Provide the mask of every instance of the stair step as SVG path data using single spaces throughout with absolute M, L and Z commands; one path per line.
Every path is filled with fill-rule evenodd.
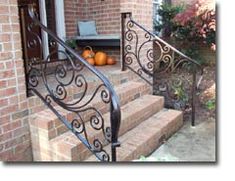
M 139 77 L 134 74 L 130 71 L 128 70 L 124 71 L 118 70 L 109 70 L 108 65 L 106 68 L 105 66 L 105 71 L 103 72 L 107 78 L 111 83 L 114 87 L 116 87 L 124 83 L 131 82 L 137 82 L 139 81 Z M 86 79 L 88 86 L 88 93 L 91 92 L 93 92 L 95 88 L 101 84 L 101 83 L 100 79 L 91 72 L 85 69 L 80 72 Z M 70 96 L 71 99 L 76 99 L 77 95 L 78 97 L 80 93 L 78 88 L 75 84 L 74 82 L 70 84 L 72 85 L 67 86 L 66 89 L 70 94 L 67 96 Z M 47 82 L 50 86 L 55 88 L 58 85 L 53 74 L 47 76 Z M 39 85 L 37 88 L 38 91 L 42 93 L 47 91 L 45 86 L 41 81 Z M 68 81 L 72 76 L 72 71 L 69 71 L 64 81 Z M 99 69 L 101 68 L 102 70 L 102 67 L 96 67 Z
M 164 102 L 164 98 L 162 97 L 150 95 L 145 95 L 121 107 L 122 116 L 121 127 L 120 125 L 119 136 L 120 136 L 132 129 L 142 122 L 161 110 L 162 110 Z M 55 155 L 52 160 L 56 161 L 59 157 L 59 160 L 76 161 L 80 161 L 85 159 L 89 157 L 91 153 L 72 132 L 67 132 L 50 141 L 50 145 L 52 145 L 53 149 L 57 150 Z M 89 135 L 91 139 L 96 138 L 102 138 L 102 132 L 97 132 L 93 135 L 91 131 L 95 132 L 93 128 L 88 135 Z M 109 123 L 109 112 L 104 115 L 105 122 Z
M 147 156 L 153 152 L 157 148 L 168 138 L 178 130 L 183 124 L 183 119 L 182 112 L 173 110 L 165 109 L 158 113 L 157 113 L 145 121 L 140 124 L 136 127 L 123 135 L 118 139 L 121 143 L 121 147 L 117 148 L 117 161 L 130 161 L 141 158 L 139 156 Z M 98 161 L 94 155 L 93 155 L 84 161 L 93 162 Z M 110 146 L 109 144 L 105 150 L 110 150 Z
M 40 131 L 41 134 L 48 137 L 49 140 L 54 138 L 64 133 L 69 130 L 65 127 L 65 126 L 57 117 L 53 112 L 48 109 L 47 109 L 33 115 L 30 120 L 30 124 L 32 132 L 36 132 Z M 142 83 L 138 82 L 134 82 L 130 81 L 119 85 L 115 87 L 115 91 L 116 91 L 120 101 L 120 104 L 123 105 L 127 104 L 129 102 L 149 93 L 150 91 L 149 87 Z M 98 98 L 93 100 L 91 105 L 100 109 L 103 114 L 107 112 L 109 108 L 109 104 L 105 105 L 100 98 Z M 74 115 L 74 114 L 63 109 L 58 106 L 55 107 L 61 115 L 71 121 Z M 90 114 L 86 114 L 84 120 L 88 120 L 89 117 L 90 119 Z

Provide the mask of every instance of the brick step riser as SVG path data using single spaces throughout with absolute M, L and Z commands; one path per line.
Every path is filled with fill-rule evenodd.
M 182 116 L 181 116 L 176 118 L 171 122 L 172 123 L 167 125 L 162 128 L 161 133 L 158 132 L 154 134 L 143 144 L 137 148 L 137 150 L 126 157 L 119 159 L 118 155 L 117 157 L 117 160 L 121 162 L 131 161 L 139 159 L 142 155 L 145 156 L 149 156 L 152 152 L 158 148 L 178 130 L 182 127 L 183 123 L 183 119 Z
M 145 127 L 146 127 L 146 125 L 144 126 L 148 120 L 137 127 L 138 131 L 137 135 L 135 130 L 134 135 L 131 131 L 129 132 L 119 139 L 123 144 L 123 146 L 119 148 L 117 148 L 117 159 L 119 162 L 123 162 L 132 161 L 140 158 L 140 156 L 147 156 L 150 154 L 160 146 L 164 143 L 165 139 L 166 140 L 178 130 L 182 127 L 183 123 L 183 118 L 182 113 L 177 112 L 176 114 L 169 115 L 169 118 L 161 118 L 158 120 L 151 120 L 152 124 L 148 125 L 148 132 Z M 92 154 L 92 156 L 85 160 L 83 161 L 92 162 L 96 162 L 98 161 Z M 142 134 L 144 135 L 142 136 L 138 136 Z M 130 140 L 125 140 L 128 139 L 129 136 Z
M 131 115 L 124 120 L 122 120 L 122 123 L 119 132 L 119 137 L 123 135 L 127 132 L 135 127 L 150 117 L 154 114 L 158 112 L 163 109 L 163 103 L 164 105 L 163 99 L 150 105 L 145 107 L 140 111 L 135 114 Z M 73 148 L 73 149 L 71 152 L 71 157 L 67 157 L 67 159 L 74 161 L 81 161 L 87 159 L 91 154 L 92 153 L 81 144 L 83 143 L 80 143 L 80 144 Z M 104 141 L 102 133 L 101 132 L 95 135 L 97 136 L 94 137 L 99 138 L 104 144 Z M 62 155 L 64 154 L 63 152 L 59 152 L 59 156 L 60 155 L 63 157 Z M 66 151 L 61 148 L 59 148 L 63 151 Z M 63 147 L 63 145 L 60 145 L 60 147 Z M 64 160 L 66 160 L 66 157 L 64 157 Z
M 129 71 L 124 71 L 126 72 L 116 73 L 118 74 L 114 73 L 113 75 L 108 75 L 107 77 L 110 81 L 114 87 L 130 81 L 139 81 L 143 82 L 138 76 Z M 47 109 L 48 109 L 46 105 L 36 96 L 32 96 L 30 99 L 30 104 L 29 115 L 31 115 Z M 73 100 L 79 98 L 77 97 L 81 96 L 82 92 L 79 92 L 79 88 L 75 86 L 70 86 L 66 88 L 68 94 L 66 100 L 63 102 L 69 102 Z M 87 94 L 94 92 L 95 88 L 97 87 L 97 81 L 91 81 L 93 82 L 88 82 L 89 88 Z M 100 82 L 98 84 L 99 85 L 102 83 Z M 52 105 L 55 105 L 53 102 Z M 152 93 L 152 90 L 151 91 Z
M 50 122 L 45 125 L 42 125 L 42 121 L 41 123 L 39 119 L 34 122 L 34 121 L 32 118 L 30 122 L 32 124 L 30 125 L 32 132 L 42 132 L 43 135 L 49 140 L 50 140 L 64 133 L 68 130 L 64 124 L 54 115 L 51 116 L 55 116 L 50 120 Z M 149 87 L 148 87 L 144 85 L 140 87 L 142 88 L 138 88 L 138 92 L 137 90 L 130 91 L 132 92 L 127 92 L 121 95 L 119 95 L 120 99 L 120 104 L 123 105 L 127 104 L 127 103 L 136 99 L 140 97 L 141 96 L 148 94 L 150 92 Z M 99 107 L 101 113 L 104 114 L 109 110 L 109 105 L 98 103 L 93 107 Z M 74 113 L 69 112 L 62 110 L 64 111 L 58 111 L 65 117 L 69 120 L 72 121 L 75 115 L 74 114 Z M 87 114 L 86 113 L 83 117 L 84 121 L 85 122 L 89 121 L 89 117 L 90 118 L 92 114 L 91 112 Z M 47 115 L 43 115 L 43 111 L 41 114 L 40 112 L 41 119 L 44 119 Z M 48 112 L 44 113 L 46 114 Z

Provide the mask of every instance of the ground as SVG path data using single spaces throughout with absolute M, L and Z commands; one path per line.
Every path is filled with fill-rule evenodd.
M 141 160 L 158 161 L 177 161 L 190 162 L 194 161 L 199 162 L 212 162 L 216 160 L 216 136 L 215 101 L 216 97 L 215 88 L 216 77 L 215 71 L 215 67 L 205 67 L 204 72 L 204 77 L 202 82 L 200 86 L 200 90 L 199 101 L 197 105 L 196 127 L 191 127 L 190 121 L 186 120 L 182 128 L 168 140 L 158 149 L 152 153 L 149 157 L 145 158 L 141 158 Z

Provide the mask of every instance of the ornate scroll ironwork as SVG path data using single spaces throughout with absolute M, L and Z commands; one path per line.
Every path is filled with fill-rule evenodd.
M 46 59 L 43 59 L 43 52 L 41 52 L 41 57 L 32 58 L 29 64 L 29 70 L 27 73 L 29 89 L 35 94 L 40 97 L 43 102 L 51 109 L 66 126 L 70 130 L 74 133 L 89 150 L 101 161 L 116 161 L 116 147 L 119 146 L 118 138 L 118 134 L 121 116 L 119 102 L 116 94 L 107 78 L 96 69 L 90 65 L 73 50 L 69 47 L 59 38 L 43 25 L 39 21 L 35 12 L 32 6 L 29 6 L 29 14 L 33 21 L 28 27 L 28 33 L 31 33 L 33 38 L 28 41 L 28 48 L 39 45 L 43 50 L 41 37 L 37 34 L 33 32 L 31 27 L 38 26 L 45 32 L 54 43 L 64 47 L 64 50 L 57 50 L 49 54 Z M 58 57 L 63 56 L 67 63 L 58 61 L 51 75 L 46 74 L 50 68 L 50 62 L 54 56 Z M 70 99 L 69 91 L 72 85 L 79 92 L 79 96 L 75 99 Z M 71 116 L 63 117 L 60 111 L 61 107 L 64 112 L 69 112 Z M 86 76 L 86 72 L 90 72 L 89 76 L 93 76 L 96 81 L 94 82 L 89 81 L 90 77 Z M 98 107 L 93 106 L 98 99 L 103 105 Z M 109 144 L 111 142 L 111 146 L 110 150 L 105 150 L 104 146 Z M 104 109 L 109 111 L 109 116 L 104 117 Z
M 132 19 L 131 13 L 122 13 L 122 46 L 123 69 L 128 68 L 143 79 L 153 87 L 154 94 L 159 95 L 164 95 L 166 107 L 182 110 L 186 115 L 191 112 L 192 118 L 192 125 L 195 125 L 195 106 L 196 88 L 200 83 L 202 77 L 203 71 L 200 65 L 194 60 L 188 57 L 166 42 L 147 30 L 137 22 Z M 196 76 L 199 71 L 201 76 L 196 86 Z

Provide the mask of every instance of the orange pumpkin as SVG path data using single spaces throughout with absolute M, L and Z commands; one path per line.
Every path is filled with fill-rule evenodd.
M 95 61 L 94 58 L 86 58 L 86 61 L 91 65 L 95 65 Z
M 90 46 L 86 46 L 84 49 L 83 54 L 82 52 L 82 56 L 85 60 L 86 58 L 90 58 L 94 57 L 95 54 Z
M 106 65 L 107 61 L 107 54 L 103 52 L 97 52 L 95 55 L 95 65 L 99 66 Z
M 107 65 L 112 65 L 116 64 L 116 60 L 114 58 L 110 57 L 108 57 L 107 60 Z

